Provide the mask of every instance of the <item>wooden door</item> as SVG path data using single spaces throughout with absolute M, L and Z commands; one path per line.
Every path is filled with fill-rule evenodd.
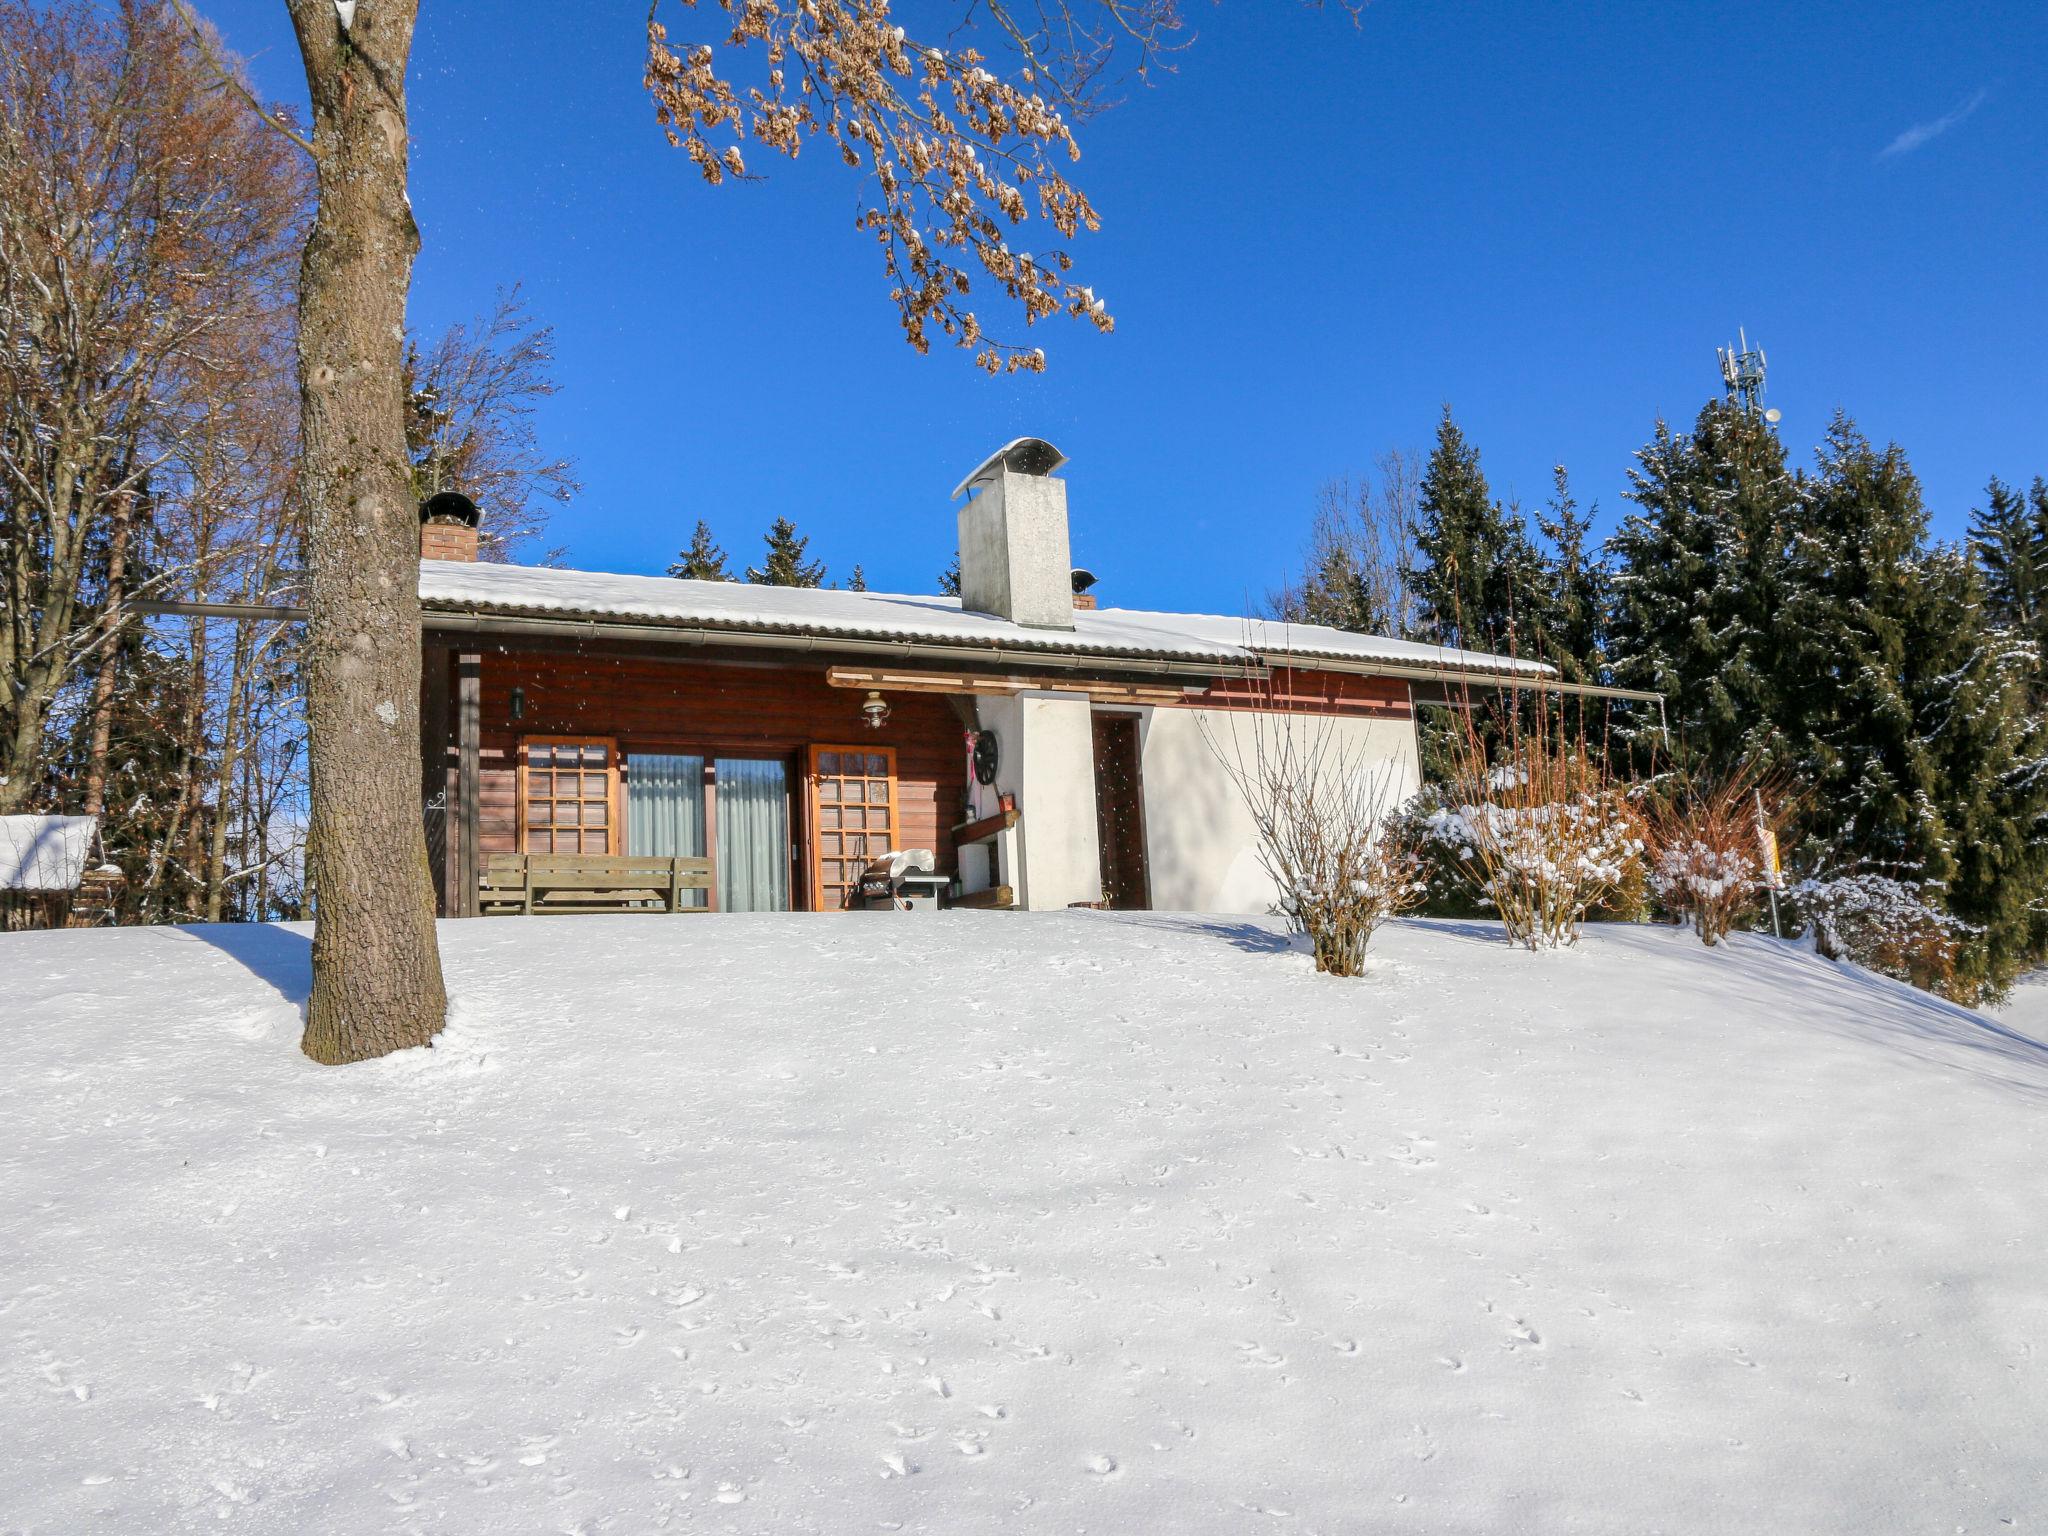
M 1100 866 L 1105 904 L 1116 909 L 1143 909 L 1149 906 L 1137 716 L 1096 712 L 1092 717 L 1095 785 Z
M 811 892 L 815 911 L 836 911 L 848 909 L 862 872 L 873 858 L 895 849 L 897 802 L 894 749 L 827 746 L 812 746 L 809 756 L 809 834 L 811 845 Z

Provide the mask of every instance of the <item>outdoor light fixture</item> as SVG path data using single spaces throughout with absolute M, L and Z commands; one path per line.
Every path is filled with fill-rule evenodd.
M 526 703 L 526 695 L 523 687 L 514 687 L 510 693 L 510 716 L 513 721 L 522 720 L 525 713 Z
M 860 707 L 869 728 L 878 730 L 882 728 L 890 716 L 891 708 L 879 691 L 870 690 L 865 701 Z

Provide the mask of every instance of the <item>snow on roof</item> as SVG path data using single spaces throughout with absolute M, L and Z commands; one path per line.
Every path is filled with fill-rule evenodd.
M 0 815 L 0 890 L 50 892 L 75 890 L 85 870 L 96 828 L 96 818 L 41 815 Z
M 1537 662 L 1306 625 L 1236 617 L 1107 608 L 1075 611 L 1073 631 L 1031 628 L 962 607 L 958 598 L 795 588 L 480 563 L 429 561 L 421 562 L 420 598 L 429 611 L 570 618 L 773 633 L 830 635 L 1140 659 L 1213 660 L 1228 667 L 1279 657 L 1454 671 L 1543 675 L 1555 670 Z

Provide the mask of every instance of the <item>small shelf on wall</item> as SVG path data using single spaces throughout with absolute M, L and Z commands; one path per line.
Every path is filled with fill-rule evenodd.
M 1021 812 L 1011 809 L 992 816 L 958 824 L 951 830 L 955 845 L 970 845 L 988 841 L 1017 825 L 1021 818 Z

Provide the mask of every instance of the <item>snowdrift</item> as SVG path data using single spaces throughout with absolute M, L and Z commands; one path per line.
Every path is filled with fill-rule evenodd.
M 2048 1483 L 2047 1050 L 2016 1029 L 1755 938 L 1714 953 L 1672 930 L 1597 929 L 1571 954 L 1511 952 L 1486 924 L 1402 923 L 1382 934 L 1370 976 L 1336 982 L 1261 924 L 1149 915 L 921 915 L 526 919 L 443 925 L 455 1020 L 439 1047 L 349 1069 L 316 1068 L 295 1049 L 309 942 L 292 928 L 63 932 L 0 939 L 0 1531 L 558 1532 L 1731 1532 L 2031 1529 Z

